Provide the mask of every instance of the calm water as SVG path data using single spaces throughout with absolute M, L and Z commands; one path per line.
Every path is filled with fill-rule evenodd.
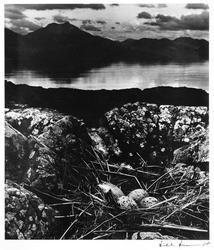
M 162 65 L 158 64 L 152 65 L 129 64 L 121 63 L 117 63 L 101 68 L 91 70 L 86 73 L 82 74 L 78 77 L 69 77 L 69 71 L 66 75 L 60 74 L 52 76 L 30 70 L 16 70 L 6 74 L 6 79 L 18 84 L 27 84 L 33 86 L 41 86 L 45 88 L 58 88 L 62 87 L 71 88 L 75 88 L 91 90 L 100 89 L 113 89 L 136 88 L 143 89 L 158 86 L 168 86 L 179 87 L 184 86 L 188 87 L 201 88 L 208 91 L 209 79 L 208 80 L 209 62 L 202 62 L 204 63 L 182 64 L 172 64 Z

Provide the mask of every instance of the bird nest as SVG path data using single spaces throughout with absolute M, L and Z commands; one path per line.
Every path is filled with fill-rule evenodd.
M 152 170 L 161 166 L 148 166 L 146 163 L 136 169 L 129 168 L 124 165 L 120 166 L 107 163 L 98 153 L 94 151 L 94 160 L 83 164 L 82 167 L 78 166 L 73 166 L 72 170 L 77 181 L 78 185 L 71 185 L 65 188 L 61 187 L 61 194 L 57 195 L 46 194 L 36 190 L 32 190 L 44 198 L 48 197 L 49 205 L 57 211 L 55 218 L 57 222 L 56 232 L 54 232 L 54 238 L 67 239 L 132 239 L 136 233 L 149 232 L 155 232 L 166 237 L 176 239 L 209 239 L 209 186 L 208 173 L 200 170 L 200 168 L 183 164 L 179 164 L 158 172 Z M 157 198 L 158 202 L 149 207 L 143 207 L 131 209 L 122 209 L 110 192 L 105 193 L 100 189 L 98 185 L 104 182 L 112 183 L 121 189 L 126 194 L 137 188 L 146 190 L 150 196 Z M 51 195 L 53 199 L 49 199 Z

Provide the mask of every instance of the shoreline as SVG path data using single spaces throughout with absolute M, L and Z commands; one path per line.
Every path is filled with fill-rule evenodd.
M 159 105 L 191 106 L 204 106 L 208 107 L 209 103 L 209 95 L 205 90 L 183 87 L 176 88 L 172 87 L 157 87 L 141 90 L 136 88 L 116 90 L 86 90 L 62 88 L 51 88 L 47 89 L 40 87 L 33 87 L 26 85 L 17 85 L 6 80 L 5 83 L 5 108 L 15 104 L 25 104 L 33 107 L 50 108 L 55 109 L 63 113 L 76 116 L 80 119 L 84 119 L 88 126 L 98 126 L 100 121 L 102 123 L 103 114 L 115 107 L 119 107 L 127 103 L 143 102 L 152 103 Z
M 148 89 L 152 89 L 161 87 L 165 88 L 167 87 L 175 89 L 183 88 L 192 89 L 200 90 L 205 91 L 208 95 L 209 93 L 209 91 L 205 89 L 203 89 L 199 87 L 197 88 L 198 87 L 191 88 L 193 87 L 182 86 L 178 87 L 170 86 L 166 85 L 157 87 L 156 86 L 148 88 L 139 88 L 135 87 L 125 88 L 116 88 L 108 89 L 104 88 L 96 89 L 88 89 L 73 87 L 48 87 L 36 85 L 34 85 L 14 83 L 12 80 L 8 79 L 5 78 L 5 81 L 10 82 L 17 86 L 26 86 L 45 89 L 48 90 L 52 89 L 57 90 L 57 89 L 72 90 L 89 91 L 119 91 L 124 90 L 128 91 L 129 90 L 137 89 L 141 91 Z M 72 83 L 70 84 L 66 84 L 68 85 L 72 85 Z

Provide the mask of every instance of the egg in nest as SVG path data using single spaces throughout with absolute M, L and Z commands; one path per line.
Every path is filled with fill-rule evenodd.
M 119 197 L 124 196 L 124 194 L 122 190 L 120 188 L 113 184 L 108 182 L 103 182 L 103 183 L 98 185 L 98 187 L 104 192 L 102 193 L 108 194 L 106 193 L 111 192 L 113 197 L 117 200 Z
M 149 196 L 148 192 L 146 190 L 142 189 L 134 189 L 136 190 L 131 191 L 128 195 L 129 198 L 133 199 L 136 203 L 140 203 L 140 201 L 144 198 Z
M 149 208 L 153 206 L 159 202 L 155 197 L 147 197 L 143 198 L 140 202 L 140 207 L 143 208 Z
M 121 209 L 127 210 L 131 210 L 136 209 L 138 208 L 137 204 L 133 199 L 128 197 L 129 196 L 122 196 L 117 200 L 119 201 L 117 201 Z

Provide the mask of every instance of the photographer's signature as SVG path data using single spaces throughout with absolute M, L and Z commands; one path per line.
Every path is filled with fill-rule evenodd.
M 181 241 L 183 240 L 174 242 L 173 241 L 169 242 L 171 241 L 164 241 L 164 240 L 159 243 L 159 247 L 194 247 L 196 246 L 205 247 L 210 245 L 210 241 L 196 242 L 190 243 L 192 242 L 185 241 Z

